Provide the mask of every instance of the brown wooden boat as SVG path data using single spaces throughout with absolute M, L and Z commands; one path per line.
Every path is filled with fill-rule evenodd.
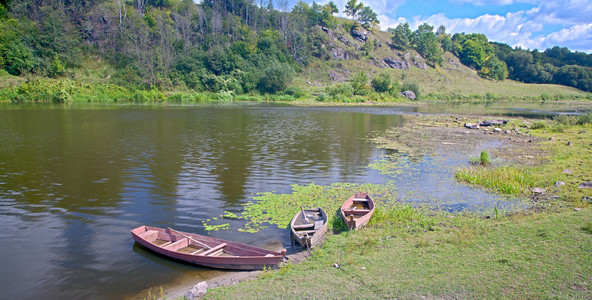
M 327 231 L 328 223 L 328 216 L 322 208 L 315 208 L 313 209 L 303 209 L 294 216 L 290 224 L 291 232 L 293 240 L 297 242 L 302 246 L 311 247 L 319 241 Z
M 357 192 L 341 205 L 341 213 L 342 217 L 348 228 L 356 230 L 360 228 L 366 224 L 370 219 L 373 213 L 375 208 L 374 203 L 370 196 L 366 193 Z
M 161 228 L 146 226 L 141 226 L 131 230 L 132 235 L 136 242 L 157 253 L 178 260 L 202 266 L 223 269 L 252 270 L 277 267 L 282 261 L 286 253 L 286 248 L 281 252 L 276 252 L 239 243 L 201 235 L 177 231 L 170 228 L 165 229 Z

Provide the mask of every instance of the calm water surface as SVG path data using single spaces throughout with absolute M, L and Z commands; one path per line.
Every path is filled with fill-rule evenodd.
M 455 112 L 454 106 L 443 109 L 404 107 L 341 107 L 307 108 L 252 106 L 198 106 L 186 107 L 106 106 L 0 105 L 0 217 L 0 280 L 1 298 L 12 299 L 118 299 L 132 296 L 143 290 L 188 279 L 195 281 L 218 276 L 224 272 L 184 265 L 155 256 L 133 243 L 129 230 L 143 224 L 165 227 L 204 234 L 202 221 L 228 211 L 240 213 L 242 205 L 258 192 L 290 193 L 290 184 L 329 184 L 337 182 L 378 183 L 393 179 L 401 188 L 401 200 L 427 202 L 447 199 L 444 204 L 456 209 L 484 203 L 489 206 L 499 198 L 458 184 L 450 177 L 455 167 L 466 164 L 467 158 L 452 155 L 437 159 L 427 156 L 423 159 L 408 162 L 405 176 L 388 178 L 367 166 L 381 158 L 381 152 L 365 139 L 389 128 L 403 125 L 402 113 L 419 112 Z M 210 235 L 272 249 L 290 247 L 289 234 L 284 230 L 269 228 L 257 234 L 239 233 L 242 222 L 232 221 L 230 230 L 215 232 Z M 543 115 L 530 108 L 517 113 Z M 506 109 L 506 115 L 517 111 Z M 423 185 L 413 179 L 422 178 Z

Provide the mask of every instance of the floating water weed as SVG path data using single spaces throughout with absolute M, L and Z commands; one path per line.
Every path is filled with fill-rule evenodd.
M 324 209 L 327 214 L 330 221 L 328 226 L 332 229 L 346 228 L 338 215 L 338 211 L 342 203 L 354 193 L 358 191 L 363 191 L 369 193 L 377 203 L 390 203 L 395 202 L 396 196 L 396 189 L 389 185 L 357 184 L 337 183 L 330 186 L 322 186 L 313 184 L 305 185 L 292 185 L 292 194 L 261 193 L 254 197 L 253 201 L 245 204 L 241 218 L 246 220 L 245 226 L 238 231 L 247 232 L 256 232 L 266 227 L 265 224 L 269 224 L 276 225 L 281 228 L 287 228 L 291 219 L 300 209 L 300 207 L 309 208 L 320 207 Z M 206 228 L 218 229 L 215 226 Z M 203 226 L 208 226 L 205 222 Z M 227 229 L 227 227 L 220 229 Z

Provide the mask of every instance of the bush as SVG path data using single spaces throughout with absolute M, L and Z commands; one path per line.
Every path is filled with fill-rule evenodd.
M 390 90 L 391 86 L 391 78 L 389 73 L 384 72 L 374 78 L 371 82 L 372 85 L 375 90 L 380 93 L 383 92 L 387 92 Z
M 260 78 L 258 85 L 259 90 L 264 93 L 274 93 L 285 90 L 292 81 L 294 74 L 294 69 L 290 65 L 282 63 L 275 62 L 266 70 L 264 76 Z
M 403 91 L 407 91 L 409 90 L 414 92 L 417 98 L 419 98 L 420 94 L 420 88 L 418 83 L 414 82 L 404 82 L 402 86 L 400 91 L 403 92 Z
M 532 129 L 541 129 L 545 128 L 547 124 L 546 123 L 545 121 L 540 120 L 535 122 L 534 123 L 531 128 Z
M 354 95 L 364 95 L 368 94 L 368 92 L 366 88 L 368 80 L 368 77 L 364 71 L 359 71 L 358 74 L 349 80 L 350 83 L 353 88 Z
M 332 86 L 326 88 L 326 91 L 329 96 L 335 100 L 338 98 L 351 97 L 354 95 L 354 90 L 351 84 L 347 83 L 339 83 Z
M 555 116 L 554 121 L 557 124 L 569 126 L 580 125 L 592 124 L 592 112 L 587 112 L 587 113 L 579 115 L 567 115 L 563 114 Z
M 294 86 L 290 86 L 286 88 L 283 93 L 287 95 L 290 95 L 296 98 L 302 98 L 306 96 L 306 94 L 301 88 Z

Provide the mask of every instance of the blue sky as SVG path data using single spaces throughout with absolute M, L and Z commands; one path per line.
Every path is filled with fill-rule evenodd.
M 492 41 L 505 43 L 513 47 L 518 46 L 527 49 L 536 49 L 543 50 L 554 46 L 567 47 L 571 50 L 592 53 L 592 0 L 575 0 L 553 1 L 527 0 L 444 0 L 440 1 L 432 0 L 362 0 L 361 2 L 373 8 L 379 16 L 381 29 L 385 30 L 389 27 L 393 27 L 402 22 L 408 22 L 413 30 L 422 23 L 426 22 L 436 27 L 443 24 L 449 33 L 483 33 Z M 342 12 L 347 0 L 333 0 Z M 325 4 L 330 0 L 316 1 Z M 295 4 L 297 0 L 290 0 L 291 5 Z M 309 4 L 313 0 L 304 0 Z

